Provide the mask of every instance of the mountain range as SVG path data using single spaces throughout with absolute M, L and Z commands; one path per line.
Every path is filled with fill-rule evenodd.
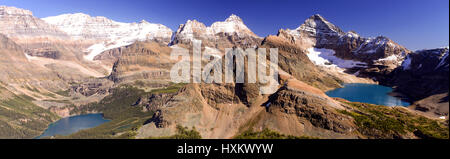
M 223 21 L 214 22 L 210 27 L 196 20 L 188 20 L 174 31 L 163 25 L 144 21 L 133 23 L 122 23 L 101 16 L 93 17 L 82 13 L 66 14 L 43 18 L 35 18 L 31 11 L 14 7 L 0 6 L 0 119 L 0 138 L 32 138 L 43 132 L 47 125 L 59 118 L 88 113 L 101 113 L 112 121 L 103 126 L 78 132 L 67 137 L 80 138 L 146 138 L 170 136 L 177 133 L 178 126 L 193 128 L 204 138 L 231 138 L 269 129 L 280 133 L 299 137 L 344 138 L 448 138 L 448 84 L 449 68 L 448 47 L 428 50 L 411 51 L 387 37 L 381 36 L 372 38 L 362 37 L 354 31 L 345 32 L 320 15 L 312 15 L 295 29 L 280 29 L 276 35 L 260 37 L 251 31 L 240 17 L 233 14 Z M 280 86 L 275 93 L 268 95 L 258 93 L 261 83 L 251 83 L 175 84 L 170 81 L 170 70 L 177 61 L 169 59 L 172 49 L 184 48 L 192 51 L 194 40 L 202 40 L 202 50 L 223 57 L 226 48 L 278 48 Z M 395 95 L 409 100 L 412 104 L 408 107 L 384 107 L 329 97 L 323 92 L 342 87 L 344 83 L 371 83 L 393 87 Z

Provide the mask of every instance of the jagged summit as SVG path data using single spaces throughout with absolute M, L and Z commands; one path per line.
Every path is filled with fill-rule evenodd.
M 314 34 L 338 34 L 340 35 L 344 33 L 341 29 L 328 21 L 320 15 L 318 14 L 316 14 L 312 16 L 305 20 L 303 24 L 299 26 L 296 30 L 308 31 Z
M 237 22 L 243 22 L 241 18 L 238 16 L 234 14 L 232 14 L 224 21 L 229 22 L 234 22 L 232 21 Z
M 249 38 L 255 39 L 260 37 L 253 33 L 244 23 L 241 18 L 234 14 L 231 14 L 228 18 L 223 21 L 214 22 L 211 26 L 207 26 L 204 24 L 196 20 L 187 20 L 185 24 L 181 24 L 175 34 L 174 39 L 170 44 L 183 43 L 190 43 L 194 39 L 199 39 L 205 41 L 216 41 L 223 36 L 228 36 L 237 35 L 237 37 L 242 39 Z
M 151 23 L 147 21 L 143 19 L 144 20 L 142 20 L 138 23 L 144 23 L 146 24 Z

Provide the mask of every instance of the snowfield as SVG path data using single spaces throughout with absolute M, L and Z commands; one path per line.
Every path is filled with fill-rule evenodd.
M 334 50 L 321 48 L 310 48 L 306 50 L 308 51 L 307 55 L 308 57 L 315 65 L 327 67 L 337 67 L 342 69 L 346 69 L 356 67 L 356 66 L 361 67 L 367 65 L 366 63 L 357 61 L 349 60 L 345 60 L 334 56 L 335 52 Z

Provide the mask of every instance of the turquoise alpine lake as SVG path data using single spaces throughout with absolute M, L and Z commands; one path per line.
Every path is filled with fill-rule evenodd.
M 106 122 L 111 121 L 103 118 L 103 114 L 86 114 L 84 115 L 80 115 L 64 118 L 61 119 L 55 122 L 50 124 L 43 134 L 35 138 L 37 138 L 37 139 L 49 136 L 60 135 L 69 135 L 84 129 L 92 128 L 100 125 Z
M 380 85 L 372 84 L 352 83 L 344 84 L 344 88 L 339 88 L 326 92 L 327 95 L 331 97 L 337 97 L 345 99 L 349 101 L 356 102 L 368 103 L 373 104 L 389 106 L 409 106 L 410 103 L 399 98 L 389 95 L 393 90 L 392 88 Z

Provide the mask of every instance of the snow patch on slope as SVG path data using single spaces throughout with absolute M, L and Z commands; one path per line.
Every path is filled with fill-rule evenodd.
M 380 62 L 390 61 L 394 62 L 398 67 L 401 64 L 404 57 L 404 53 L 403 53 L 399 55 L 393 54 L 389 56 L 384 58 L 378 59 L 374 61 L 375 63 Z
M 316 48 L 311 48 L 307 49 L 308 53 L 307 54 L 308 58 L 316 65 L 327 67 L 337 67 L 343 69 L 351 68 L 356 67 L 362 67 L 368 64 L 365 64 L 367 63 L 356 61 L 350 60 L 346 60 L 339 58 L 334 55 L 335 51 L 330 49 Z
M 407 56 L 405 60 L 403 61 L 402 65 L 401 65 L 403 70 L 409 70 L 410 69 L 411 61 L 411 56 Z
M 37 57 L 31 56 L 26 53 L 24 53 L 25 56 L 30 63 L 33 59 L 34 60 L 38 58 Z
M 106 42 L 95 44 L 86 49 L 86 52 L 88 52 L 88 55 L 84 56 L 85 59 L 91 61 L 93 61 L 95 57 L 105 51 L 116 48 L 129 45 L 133 43 L 136 40 L 132 40 L 128 41 L 125 39 L 121 39 L 121 40 L 110 42 Z
M 448 49 L 440 59 L 440 61 L 438 65 L 437 65 L 435 69 L 438 69 L 440 67 L 447 67 L 449 66 L 448 59 L 449 54 L 449 50 Z M 446 61 L 447 59 L 447 63 Z

